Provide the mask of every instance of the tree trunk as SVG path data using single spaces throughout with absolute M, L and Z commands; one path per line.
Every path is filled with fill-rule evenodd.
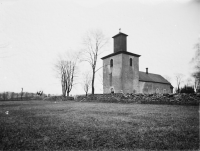
M 69 92 L 67 92 L 67 97 L 69 97 Z
M 63 88 L 62 93 L 63 97 L 66 97 L 66 92 Z
M 66 97 L 66 91 L 65 84 L 62 83 L 62 96 L 65 97 Z
M 21 101 L 22 99 L 23 93 L 23 89 L 22 87 L 21 96 Z
M 92 82 L 92 96 L 94 93 L 94 85 L 95 73 L 95 69 L 93 69 Z
M 87 97 L 87 93 L 86 91 L 86 95 Z

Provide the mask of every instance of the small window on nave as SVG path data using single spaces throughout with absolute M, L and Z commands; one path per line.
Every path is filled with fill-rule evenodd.
M 113 59 L 111 59 L 110 62 L 110 67 L 113 67 Z
M 132 58 L 130 58 L 130 66 L 132 66 Z

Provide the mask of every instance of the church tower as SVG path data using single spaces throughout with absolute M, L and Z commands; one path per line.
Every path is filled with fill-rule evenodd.
M 121 32 L 118 33 L 118 34 L 112 37 L 114 41 L 114 52 L 102 58 L 103 62 L 103 93 L 111 93 L 112 91 L 115 93 L 122 93 L 120 92 L 127 93 L 135 93 L 139 92 L 139 59 L 140 55 L 132 53 L 127 51 L 127 35 Z

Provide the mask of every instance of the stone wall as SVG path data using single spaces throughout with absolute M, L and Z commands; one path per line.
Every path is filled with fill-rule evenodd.
M 116 93 L 112 94 L 111 93 L 107 94 L 100 94 L 88 95 L 87 97 L 85 96 L 77 96 L 76 100 L 78 101 L 82 101 L 97 102 L 119 102 L 121 98 L 123 95 L 122 93 Z
M 116 93 L 118 94 L 101 94 L 89 95 L 88 97 L 84 96 L 78 96 L 76 100 L 78 101 L 85 102 L 96 102 L 115 103 L 130 103 L 149 104 L 160 104 L 179 105 L 199 105 L 200 101 L 200 94 L 129 94 L 125 95 L 121 93 Z

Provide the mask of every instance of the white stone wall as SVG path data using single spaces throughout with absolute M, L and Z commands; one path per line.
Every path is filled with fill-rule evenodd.
M 139 59 L 140 58 L 129 55 L 121 53 L 121 54 L 116 55 L 109 58 L 104 59 L 103 62 L 103 92 L 105 93 L 109 93 L 111 92 L 111 88 L 113 88 L 115 93 L 121 93 L 119 92 L 128 93 L 139 92 Z M 110 67 L 110 60 L 113 59 L 113 67 Z M 130 58 L 132 58 L 133 62 L 132 61 L 132 66 L 130 66 Z M 111 78 L 110 74 L 112 74 L 112 85 L 110 79 Z
M 139 81 L 139 93 L 144 93 L 148 94 L 157 93 L 163 94 L 164 93 L 171 93 L 170 86 L 169 84 L 156 83 L 150 82 L 143 82 Z
M 134 56 L 126 55 L 128 54 L 123 54 L 123 66 L 122 68 L 123 72 L 122 70 L 123 76 L 122 74 L 123 80 L 122 78 L 123 88 L 123 92 L 126 93 L 133 93 L 133 92 L 137 93 L 139 90 L 139 58 Z M 130 66 L 130 58 L 132 58 L 132 66 Z
M 103 62 L 103 93 L 109 93 L 111 92 L 111 88 L 113 88 L 115 93 L 119 93 L 122 87 L 121 84 L 121 79 L 122 63 L 122 54 L 118 54 L 118 55 L 113 56 L 109 58 L 104 59 Z M 113 67 L 110 67 L 110 60 L 113 59 Z M 110 74 L 112 74 L 112 84 L 110 84 Z

